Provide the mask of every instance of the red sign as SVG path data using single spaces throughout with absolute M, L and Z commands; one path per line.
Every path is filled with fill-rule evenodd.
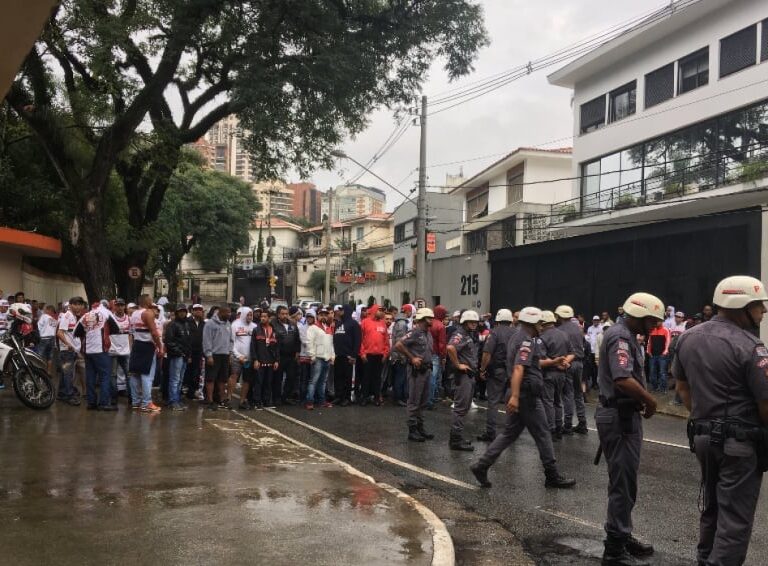
M 436 238 L 436 234 L 432 232 L 428 232 L 426 235 L 426 253 L 436 253 L 437 249 Z

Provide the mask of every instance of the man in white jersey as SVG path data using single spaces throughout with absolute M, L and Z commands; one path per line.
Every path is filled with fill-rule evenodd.
M 119 330 L 111 312 L 101 302 L 97 302 L 92 305 L 92 309 L 80 318 L 74 332 L 74 336 L 81 339 L 86 365 L 86 389 L 88 405 L 87 410 L 112 411 L 118 410 L 112 403 L 112 388 L 111 377 L 112 361 L 109 355 L 112 334 L 117 334 Z
M 126 304 L 125 300 L 121 298 L 117 298 L 114 302 L 114 311 L 112 315 L 116 322 L 119 332 L 112 335 L 109 353 L 112 359 L 112 371 L 113 395 L 119 395 L 121 391 L 127 393 L 130 400 L 128 370 L 128 366 L 133 338 L 131 330 L 130 319 L 126 311 Z M 122 374 L 118 375 L 118 368 L 122 369 Z
M 59 349 L 59 374 L 60 378 L 58 395 L 58 399 L 74 406 L 80 405 L 79 393 L 73 386 L 73 381 L 78 354 L 81 349 L 80 339 L 73 335 L 78 321 L 85 307 L 85 300 L 81 297 L 77 296 L 70 299 L 67 310 L 59 318 L 57 333 Z
M 164 354 L 160 331 L 155 321 L 155 314 L 151 297 L 145 294 L 139 298 L 139 308 L 132 314 L 130 318 L 134 339 L 129 364 L 129 370 L 131 378 L 132 407 L 143 412 L 160 412 L 160 408 L 152 402 L 152 384 L 158 357 L 162 358 Z
M 49 375 L 52 375 L 52 366 L 56 335 L 58 326 L 58 321 L 54 305 L 47 305 L 44 309 L 37 323 L 38 332 L 40 337 L 40 341 L 37 347 L 37 352 L 47 363 L 47 370 Z

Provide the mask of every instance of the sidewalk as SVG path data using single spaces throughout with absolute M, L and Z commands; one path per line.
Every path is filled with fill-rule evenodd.
M 0 470 L 0 525 L 0 543 L 7 563 L 21 566 L 43 564 L 209 564 L 214 565 L 377 564 L 432 565 L 434 546 L 453 563 L 453 548 L 444 526 L 434 515 L 405 494 L 373 482 L 343 464 L 226 411 L 206 412 L 193 408 L 183 413 L 139 414 L 121 404 L 119 413 L 99 413 L 57 404 L 48 412 L 34 412 L 20 407 L 13 397 L 0 394 L 0 435 L 4 463 Z
M 682 405 L 677 406 L 673 402 L 675 398 L 675 394 L 673 390 L 671 390 L 666 394 L 652 392 L 651 395 L 657 400 L 657 413 L 675 416 L 687 419 L 689 415 L 688 410 Z M 598 395 L 596 390 L 591 390 L 588 394 L 588 398 L 587 402 L 593 404 L 597 403 Z

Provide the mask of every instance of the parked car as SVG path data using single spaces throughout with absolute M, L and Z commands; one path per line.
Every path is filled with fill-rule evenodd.
M 278 307 L 282 306 L 287 307 L 289 306 L 288 302 L 285 299 L 273 298 L 270 304 L 270 310 L 275 311 Z
M 317 299 L 313 298 L 300 298 L 297 303 L 299 307 L 303 310 L 310 308 L 312 304 L 317 302 Z

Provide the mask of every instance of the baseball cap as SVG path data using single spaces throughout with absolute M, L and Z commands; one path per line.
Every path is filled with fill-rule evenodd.
M 316 313 L 314 309 L 308 309 L 306 313 L 305 314 L 306 317 L 310 317 L 317 318 L 316 315 Z M 322 313 L 322 308 L 321 311 Z
M 330 312 L 328 307 L 323 306 L 318 309 L 317 312 L 322 313 L 326 313 Z M 310 309 L 313 310 L 315 309 Z
M 9 306 L 9 301 L 5 299 L 0 299 L 0 306 Z
M 600 317 L 596 315 L 595 314 L 592 318 L 593 321 L 598 320 L 600 320 Z
M 336 312 L 337 311 L 343 311 L 343 306 L 341 305 L 337 305 L 332 309 Z
M 685 315 L 684 312 L 680 311 L 676 311 L 675 316 L 676 317 L 683 317 L 684 319 Z
M 204 308 L 202 304 L 197 303 L 192 305 L 192 310 L 198 309 L 202 309 Z
M 294 305 L 295 306 L 291 306 L 288 311 L 290 316 L 292 316 L 296 314 L 297 313 L 302 312 L 300 308 L 299 307 Z
M 126 304 L 124 299 L 120 298 L 116 298 L 114 302 L 115 305 L 124 305 Z
M 132 302 L 127 304 L 127 308 L 137 308 L 137 305 L 134 303 Z
M 69 300 L 69 304 L 86 304 L 84 299 L 82 297 L 78 296 L 74 296 Z
M 175 312 L 182 311 L 187 311 L 187 308 L 185 304 L 181 303 L 180 303 L 176 305 L 174 313 Z
M 460 317 L 461 315 L 461 311 L 459 310 L 455 310 L 452 314 L 452 318 Z

